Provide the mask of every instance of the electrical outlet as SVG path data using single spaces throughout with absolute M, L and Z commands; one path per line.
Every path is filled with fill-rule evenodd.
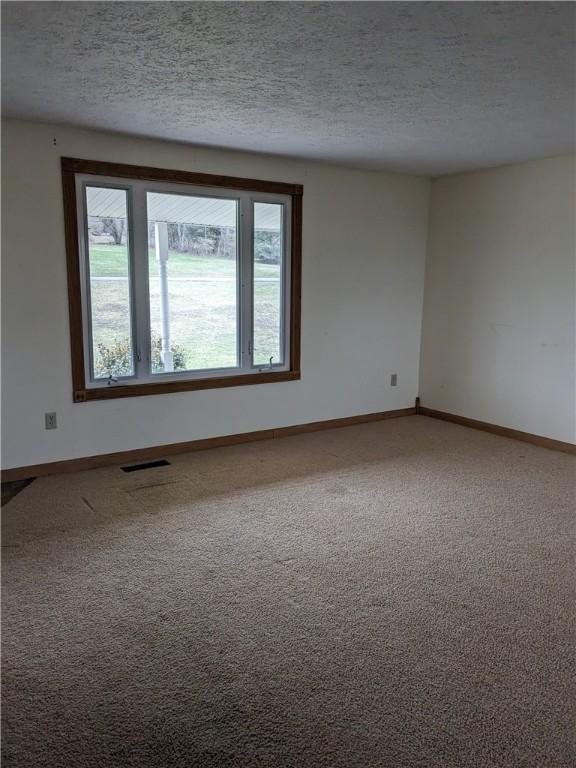
M 390 386 L 394 387 L 397 386 L 397 378 L 398 378 L 396 373 L 395 373 L 391 375 L 390 380 Z
M 49 412 L 45 414 L 45 430 L 57 429 L 57 416 L 56 412 Z

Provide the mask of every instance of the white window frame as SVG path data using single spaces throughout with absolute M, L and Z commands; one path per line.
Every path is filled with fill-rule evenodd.
M 292 256 L 292 195 L 247 191 L 231 188 L 202 186 L 111 176 L 77 173 L 75 177 L 79 264 L 80 270 L 85 377 L 86 390 L 167 382 L 190 381 L 252 375 L 256 373 L 290 371 L 290 331 Z M 238 367 L 233 367 L 159 373 L 151 372 L 151 349 L 149 297 L 147 192 L 222 198 L 237 201 L 238 220 L 237 231 L 237 341 Z M 88 227 L 85 190 L 87 186 L 122 189 L 127 193 L 127 217 L 131 323 L 134 375 L 111 380 L 94 378 L 93 374 L 88 245 Z M 282 360 L 269 366 L 254 365 L 254 283 L 253 279 L 254 203 L 273 203 L 283 205 L 282 238 L 282 264 L 280 349 L 282 353 Z

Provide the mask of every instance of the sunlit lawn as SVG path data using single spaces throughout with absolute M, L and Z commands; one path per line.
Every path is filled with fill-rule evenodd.
M 236 265 L 234 260 L 170 252 L 168 263 L 172 343 L 183 349 L 186 367 L 190 369 L 227 367 L 236 365 L 237 310 L 236 303 Z M 100 342 L 108 346 L 128 336 L 128 292 L 126 247 L 92 244 L 90 251 L 91 277 L 117 278 L 91 281 L 94 347 Z M 262 361 L 274 355 L 275 361 L 279 359 L 278 333 L 280 280 L 278 266 L 256 263 L 254 296 L 256 322 L 254 343 L 257 360 Z M 158 266 L 152 249 L 149 262 L 151 329 L 161 335 Z M 277 278 L 272 282 L 258 282 L 258 277 Z
M 234 272 L 234 263 L 232 259 L 198 256 L 169 251 L 169 268 L 170 274 L 181 276 L 202 277 L 215 276 L 232 276 Z M 91 244 L 90 249 L 90 255 L 91 277 L 104 277 L 127 276 L 127 250 L 125 246 L 97 245 Z M 255 277 L 274 277 L 278 275 L 279 266 L 255 262 Z M 157 263 L 154 249 L 149 249 L 149 266 L 150 274 L 157 270 Z

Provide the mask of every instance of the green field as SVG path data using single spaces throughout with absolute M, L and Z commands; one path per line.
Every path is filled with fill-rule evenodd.
M 237 307 L 236 288 L 236 263 L 229 259 L 170 252 L 168 264 L 172 344 L 183 352 L 186 370 L 236 366 Z M 91 296 L 95 367 L 104 376 L 98 345 L 102 344 L 109 348 L 130 338 L 128 306 L 129 301 L 128 266 L 126 248 L 122 246 L 90 245 Z M 279 360 L 279 344 L 278 339 L 280 296 L 280 271 L 278 265 L 255 263 L 254 303 L 255 321 L 255 358 L 257 362 L 267 361 L 270 355 Z M 150 307 L 152 332 L 159 336 L 161 331 L 158 267 L 154 252 L 151 248 L 149 261 Z
M 213 257 L 205 257 L 171 251 L 169 251 L 169 272 L 175 276 L 216 277 L 224 275 L 233 275 L 235 266 L 234 261 L 230 259 Z M 102 245 L 90 244 L 90 261 L 91 277 L 121 277 L 127 275 L 127 253 L 126 246 Z M 277 277 L 279 273 L 279 266 L 255 262 L 255 277 Z M 149 249 L 149 269 L 151 274 L 158 270 L 154 249 Z

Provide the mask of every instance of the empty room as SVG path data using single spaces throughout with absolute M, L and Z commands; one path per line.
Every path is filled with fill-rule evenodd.
M 568 2 L 88 2 L 2 2 L 1 330 L 2 334 L 2 759 L 4 768 L 572 768 L 576 763 L 576 521 L 576 182 L 576 4 Z

